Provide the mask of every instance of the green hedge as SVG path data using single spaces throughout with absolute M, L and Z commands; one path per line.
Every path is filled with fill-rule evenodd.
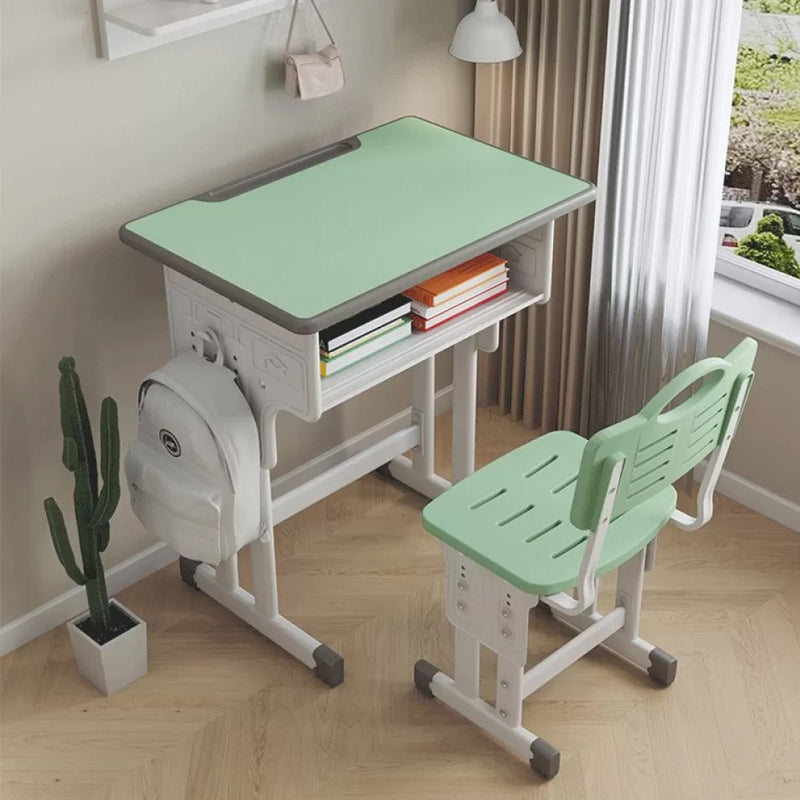
M 740 256 L 796 278 L 800 279 L 800 267 L 793 249 L 786 242 L 783 237 L 784 227 L 782 218 L 775 214 L 770 214 L 763 217 L 758 223 L 756 232 L 744 237 L 735 252 Z

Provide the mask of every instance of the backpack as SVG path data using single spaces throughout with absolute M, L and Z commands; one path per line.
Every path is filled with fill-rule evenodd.
M 133 511 L 148 531 L 167 543 L 183 557 L 215 565 L 229 558 L 246 544 L 258 538 L 260 531 L 260 479 L 259 438 L 255 419 L 237 384 L 235 374 L 220 364 L 213 364 L 193 351 L 176 357 L 146 378 L 139 391 L 138 438 L 131 443 L 125 461 L 125 469 Z

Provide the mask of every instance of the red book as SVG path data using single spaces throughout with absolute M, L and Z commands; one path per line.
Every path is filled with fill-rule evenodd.
M 413 331 L 424 332 L 429 331 L 443 323 L 506 292 L 508 288 L 508 281 L 502 284 L 471 298 L 463 303 L 448 309 L 442 313 L 427 319 L 411 313 Z

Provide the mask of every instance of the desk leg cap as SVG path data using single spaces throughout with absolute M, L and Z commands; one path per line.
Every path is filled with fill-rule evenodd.
M 179 565 L 181 580 L 188 585 L 196 590 L 200 589 L 198 588 L 194 575 L 197 568 L 202 562 L 190 559 L 180 556 L 179 561 Z
M 394 480 L 390 470 L 390 461 L 374 469 L 375 474 L 385 479 L 390 480 Z
M 537 737 L 531 744 L 530 749 L 531 753 L 530 764 L 533 771 L 547 779 L 553 778 L 558 773 L 560 766 L 560 752 L 545 740 Z
M 424 695 L 433 699 L 434 695 L 430 687 L 434 677 L 440 670 L 435 666 L 424 659 L 420 659 L 415 663 L 414 670 L 414 683 L 416 688 Z
M 320 644 L 313 652 L 313 658 L 315 663 L 314 674 L 323 682 L 332 688 L 341 684 L 344 679 L 344 662 L 342 656 L 337 653 L 326 645 Z
M 674 682 L 677 672 L 677 660 L 671 655 L 665 652 L 656 646 L 649 654 L 649 658 L 651 665 L 647 670 L 650 676 L 657 682 L 665 687 L 670 685 Z

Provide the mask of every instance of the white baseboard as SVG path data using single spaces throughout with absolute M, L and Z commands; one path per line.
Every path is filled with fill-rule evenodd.
M 0 628 L 0 656 L 4 655 L 78 615 L 87 608 L 83 587 L 76 587 Z M 177 560 L 178 555 L 163 543 L 158 543 L 107 571 L 106 575 L 109 594 L 113 595 Z M 437 415 L 452 407 L 452 386 L 447 386 L 435 394 L 435 411 Z M 410 408 L 383 423 L 388 434 L 404 419 L 410 414 Z M 275 482 L 290 483 L 286 477 Z M 341 447 L 349 446 L 347 441 Z
M 767 517 L 795 531 L 800 533 L 800 505 L 774 493 L 742 477 L 723 469 L 720 475 L 716 488 L 718 492 Z M 697 467 L 695 474 L 697 481 L 701 480 L 706 467 L 705 462 Z
M 88 607 L 83 587 L 77 586 L 26 614 L 0 627 L 0 656 L 4 655 L 78 615 Z M 106 576 L 109 595 L 113 595 L 175 561 L 179 556 L 164 543 L 158 543 L 107 570 Z

